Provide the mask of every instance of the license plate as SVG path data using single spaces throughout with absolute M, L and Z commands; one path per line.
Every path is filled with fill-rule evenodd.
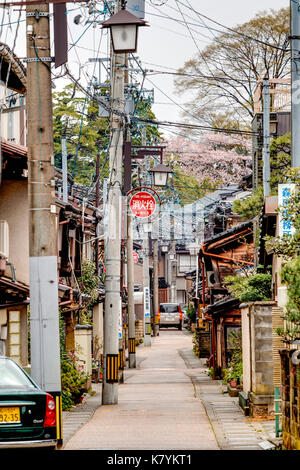
M 19 407 L 0 407 L 0 425 L 5 424 L 20 423 L 20 411 Z

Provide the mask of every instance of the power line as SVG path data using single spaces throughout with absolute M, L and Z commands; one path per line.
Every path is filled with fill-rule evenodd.
M 237 35 L 241 36 L 249 40 L 254 41 L 263 45 L 274 48 L 280 50 L 284 52 L 288 52 L 287 47 L 288 43 L 285 47 L 281 47 L 277 45 L 266 42 L 256 38 L 254 38 L 241 32 L 229 27 L 224 25 L 201 13 L 197 11 L 192 7 L 191 6 L 189 7 L 185 4 L 180 1 L 181 0 L 175 0 L 179 3 L 192 11 L 198 15 L 218 25 Z

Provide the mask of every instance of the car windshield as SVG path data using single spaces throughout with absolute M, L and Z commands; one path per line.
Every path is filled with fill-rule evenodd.
M 35 389 L 36 387 L 25 374 L 19 366 L 16 363 L 9 359 L 5 358 L 0 358 L 0 390 L 9 389 Z
M 160 312 L 163 313 L 174 313 L 178 312 L 178 305 L 174 304 L 161 304 L 160 307 Z

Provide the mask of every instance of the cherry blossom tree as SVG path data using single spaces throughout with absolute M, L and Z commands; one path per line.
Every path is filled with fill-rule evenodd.
M 201 184 L 206 184 L 208 180 L 216 186 L 232 183 L 239 183 L 243 177 L 251 173 L 251 140 L 239 135 L 227 135 L 219 133 L 207 133 L 197 142 L 184 137 L 177 137 L 169 139 L 165 154 L 177 164 L 178 164 L 184 174 L 193 176 Z

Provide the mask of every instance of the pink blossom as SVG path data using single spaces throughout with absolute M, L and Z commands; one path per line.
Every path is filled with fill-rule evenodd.
M 251 172 L 250 164 L 252 159 L 251 154 L 251 140 L 239 135 L 228 135 L 222 134 L 208 133 L 203 135 L 200 141 L 196 142 L 184 137 L 177 137 L 169 140 L 165 154 L 169 156 L 173 154 L 175 161 L 179 164 L 184 174 L 193 176 L 201 183 L 205 180 L 209 179 L 212 183 L 218 182 L 223 184 L 239 182 L 243 177 Z

